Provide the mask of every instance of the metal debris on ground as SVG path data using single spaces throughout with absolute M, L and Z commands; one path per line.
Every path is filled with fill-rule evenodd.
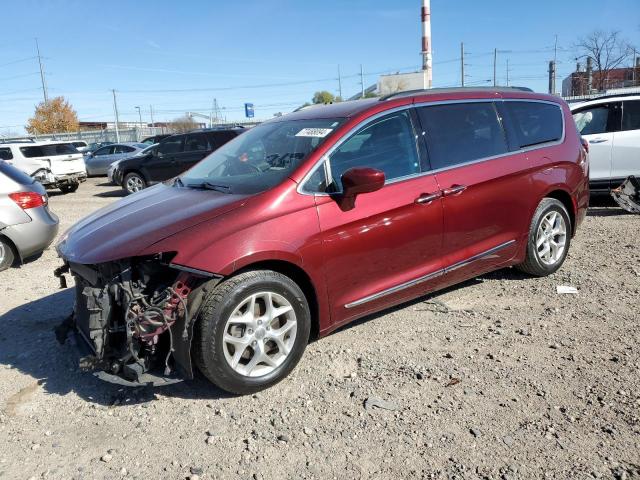
M 640 214 L 640 180 L 633 176 L 629 176 L 621 186 L 611 191 L 611 195 L 618 205 L 626 211 L 632 213 Z
M 557 290 L 557 294 L 578 294 L 578 289 L 572 286 L 558 285 L 556 289 Z

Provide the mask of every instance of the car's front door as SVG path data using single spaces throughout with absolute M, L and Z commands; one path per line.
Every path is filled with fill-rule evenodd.
M 176 175 L 187 170 L 204 158 L 213 149 L 209 140 L 209 137 L 204 133 L 192 133 L 186 135 L 184 149 L 182 153 L 176 155 L 177 162 L 180 170 Z
M 595 192 L 609 190 L 612 173 L 612 158 L 614 146 L 614 133 L 620 129 L 621 102 L 609 102 L 580 108 L 573 111 L 573 116 L 579 132 L 589 143 L 589 165 L 590 189 Z
M 325 270 L 333 322 L 342 323 L 354 317 L 394 304 L 435 287 L 442 270 L 440 255 L 442 239 L 442 209 L 438 186 L 434 176 L 426 172 L 418 151 L 418 144 L 409 109 L 370 120 L 329 155 L 326 167 L 316 173 L 329 175 L 329 190 L 341 191 L 341 175 L 352 167 L 369 167 L 384 171 L 386 179 L 385 187 L 375 192 L 360 195 L 355 199 L 355 208 L 347 209 L 338 201 L 339 193 L 317 195 L 316 200 L 322 239 Z M 321 180 L 317 189 L 323 189 Z
M 183 152 L 185 135 L 174 135 L 166 139 L 159 144 L 154 151 L 153 155 L 144 164 L 145 174 L 148 180 L 155 182 L 163 181 L 178 175 L 181 173 L 180 167 L 178 161 L 178 156 Z
M 629 175 L 640 177 L 640 100 L 631 100 L 629 101 L 623 101 L 622 112 L 622 125 L 620 131 L 614 133 L 612 156 L 611 188 L 617 188 Z
M 92 173 L 103 173 L 113 161 L 116 161 L 117 159 L 114 153 L 115 146 L 111 145 L 110 146 L 106 146 L 99 149 L 94 152 L 91 159 L 89 159 L 90 171 Z

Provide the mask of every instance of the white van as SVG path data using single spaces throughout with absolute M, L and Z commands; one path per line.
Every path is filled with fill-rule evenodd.
M 5 161 L 28 174 L 47 188 L 59 188 L 64 194 L 76 191 L 80 183 L 85 181 L 87 177 L 83 156 L 71 142 L 62 142 L 49 141 L 43 142 L 0 143 L 0 159 Z
M 586 102 L 570 106 L 577 128 L 582 137 L 589 142 L 590 174 L 590 190 L 595 193 L 607 193 L 621 185 L 627 177 L 632 176 L 640 177 L 640 94 L 631 95 L 615 95 L 603 97 Z

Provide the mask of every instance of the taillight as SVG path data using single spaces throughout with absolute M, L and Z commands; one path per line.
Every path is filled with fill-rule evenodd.
M 19 206 L 24 210 L 43 206 L 47 204 L 47 196 L 40 194 L 36 192 L 17 192 L 9 194 L 9 197 Z
M 587 152 L 585 153 L 589 153 L 589 143 L 585 138 L 581 137 L 580 138 L 581 144 L 584 149 Z

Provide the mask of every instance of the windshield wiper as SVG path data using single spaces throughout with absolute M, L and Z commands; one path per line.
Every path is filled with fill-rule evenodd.
M 195 183 L 185 185 L 189 188 L 195 188 L 212 190 L 224 193 L 231 193 L 231 187 L 227 185 L 216 184 L 209 182 L 204 182 L 200 183 Z

